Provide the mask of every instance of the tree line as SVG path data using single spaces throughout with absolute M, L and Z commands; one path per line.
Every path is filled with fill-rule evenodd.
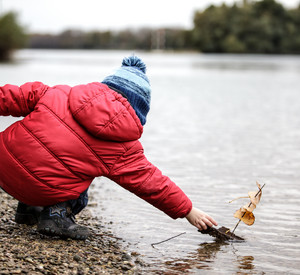
M 233 53 L 270 53 L 279 54 L 283 53 L 300 54 L 300 1 L 297 9 L 286 9 L 279 3 L 274 0 L 252 1 L 245 1 L 237 3 L 231 6 L 223 5 L 217 7 L 212 5 L 202 12 L 199 11 L 194 14 L 194 28 L 192 32 L 194 47 L 204 52 Z
M 132 29 L 117 31 L 101 31 L 97 30 L 85 32 L 80 30 L 66 30 L 59 34 L 27 34 L 27 48 L 64 49 L 132 49 L 151 50 L 155 49 L 166 50 L 194 50 L 211 53 L 253 53 L 286 54 L 300 54 L 300 2 L 298 7 L 293 9 L 287 9 L 282 5 L 274 0 L 266 0 L 256 1 L 245 0 L 229 5 L 212 5 L 202 11 L 195 11 L 193 19 L 193 28 L 188 30 L 175 28 L 155 28 Z M 0 18 L 0 59 L 8 55 L 11 49 L 23 47 L 26 41 L 25 31 L 17 22 L 16 14 L 10 13 Z
M 146 50 L 161 49 L 165 50 L 167 49 L 182 50 L 188 48 L 189 46 L 186 39 L 189 34 L 189 30 L 165 28 L 159 29 L 143 28 L 134 30 L 129 29 L 118 31 L 95 31 L 85 32 L 78 30 L 67 30 L 57 35 L 47 34 L 34 34 L 30 35 L 29 44 L 29 48 L 41 48 L 64 49 L 137 49 Z
M 0 17 L 0 60 L 8 60 L 12 51 L 13 50 L 19 48 L 26 47 L 27 37 L 24 30 L 17 21 L 17 16 L 13 13 L 9 13 Z

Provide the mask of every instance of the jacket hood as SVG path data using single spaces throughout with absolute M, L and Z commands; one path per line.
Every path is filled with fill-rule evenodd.
M 69 97 L 69 104 L 72 115 L 77 122 L 91 134 L 96 137 L 102 139 L 114 141 L 120 141 L 122 142 L 136 140 L 140 138 L 143 131 L 143 127 L 138 117 L 128 101 L 120 94 L 112 90 L 107 85 L 97 82 L 84 85 L 79 85 L 72 88 Z

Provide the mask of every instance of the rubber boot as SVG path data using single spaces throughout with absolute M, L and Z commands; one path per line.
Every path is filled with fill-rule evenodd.
M 75 218 L 73 214 L 69 202 L 63 202 L 55 205 L 49 206 L 44 208 L 44 209 L 41 213 L 39 221 L 37 227 L 38 232 L 42 234 L 53 236 L 58 236 L 62 238 L 69 238 L 81 240 L 84 240 L 88 238 L 90 234 L 88 227 L 77 225 L 75 222 Z
M 30 206 L 25 204 L 21 202 L 19 202 L 17 208 L 15 216 L 15 222 L 19 224 L 33 225 L 37 223 L 42 210 L 43 210 L 43 207 L 34 206 Z

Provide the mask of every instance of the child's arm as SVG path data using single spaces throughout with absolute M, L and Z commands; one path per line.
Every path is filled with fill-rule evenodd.
M 213 219 L 203 212 L 193 207 L 192 206 L 192 202 L 180 188 L 166 176 L 162 175 L 161 171 L 148 161 L 144 155 L 142 147 L 138 141 L 125 155 L 120 158 L 111 171 L 109 177 L 126 189 L 132 192 L 167 214 L 173 219 L 186 217 L 190 223 L 200 229 L 205 229 L 205 225 L 211 226 L 217 224 Z
M 166 176 L 162 175 L 161 171 L 149 162 L 144 156 L 142 148 L 138 151 L 136 145 L 120 158 L 111 171 L 108 177 L 123 187 L 167 214 L 173 219 L 180 218 L 184 218 L 192 210 L 192 203 L 190 200 L 179 187 Z
M 15 117 L 24 116 L 28 115 L 34 108 L 36 104 L 48 88 L 49 87 L 39 82 L 30 82 L 32 83 L 27 83 L 21 86 L 10 85 L 8 84 L 4 86 L 0 87 L 0 115 L 6 116 L 10 115 Z

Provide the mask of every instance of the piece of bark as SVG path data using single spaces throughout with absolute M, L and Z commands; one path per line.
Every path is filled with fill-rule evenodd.
M 238 236 L 231 232 L 230 233 L 230 229 L 227 228 L 223 226 L 219 228 L 218 229 L 213 227 L 209 227 L 205 230 L 197 230 L 203 234 L 208 234 L 211 236 L 216 238 L 216 240 L 221 241 L 233 240 L 236 241 L 244 241 L 244 239 L 243 238 Z

